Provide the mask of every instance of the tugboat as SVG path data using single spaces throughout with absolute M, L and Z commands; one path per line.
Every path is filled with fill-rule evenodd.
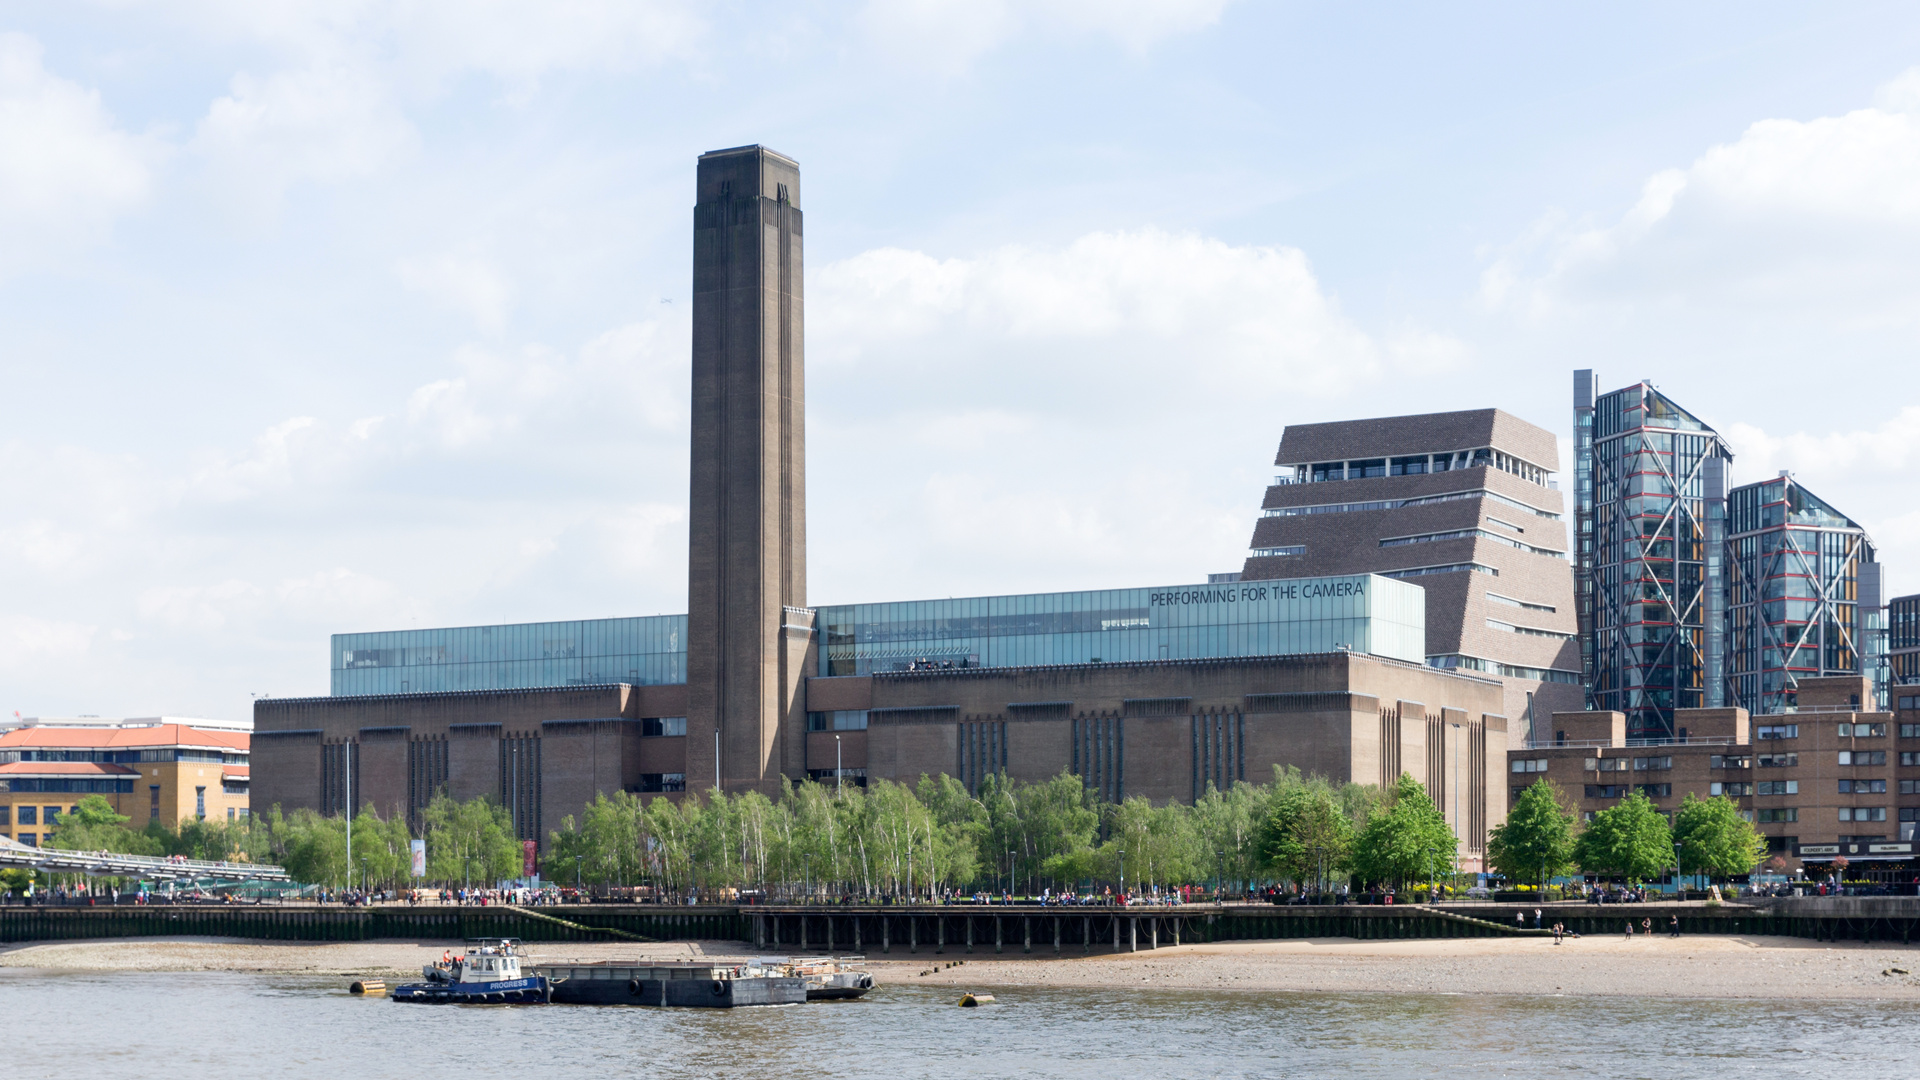
M 522 977 L 520 941 L 512 938 L 478 939 L 466 949 L 463 956 L 445 958 L 440 962 L 423 966 L 424 982 L 403 985 L 395 988 L 390 997 L 397 1002 L 445 1004 L 544 1004 L 552 999 L 552 986 L 548 978 L 538 975 Z

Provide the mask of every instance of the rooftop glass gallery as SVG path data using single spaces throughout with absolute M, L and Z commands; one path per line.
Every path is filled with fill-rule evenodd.
M 1336 461 L 1297 463 L 1281 467 L 1290 470 L 1275 477 L 1277 484 L 1316 483 L 1390 476 L 1417 475 L 1480 467 L 1490 467 L 1518 475 L 1536 484 L 1547 485 L 1550 471 L 1505 451 L 1490 447 L 1479 447 L 1470 449 Z
M 1424 663 L 1425 592 L 1415 585 L 1371 575 L 829 606 L 817 608 L 819 675 L 845 675 L 936 667 L 995 667 L 1352 651 Z M 532 624 L 346 634 L 333 637 L 333 696 L 544 687 L 622 682 L 646 686 L 685 681 L 685 615 Z

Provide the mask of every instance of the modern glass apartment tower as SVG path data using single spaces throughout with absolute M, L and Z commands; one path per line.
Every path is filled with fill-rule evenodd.
M 1878 701 L 1858 703 L 1868 710 L 1885 704 L 1885 677 L 1877 669 L 1882 652 L 1878 569 L 1873 542 L 1860 526 L 1797 483 L 1789 474 L 1736 488 L 1727 494 L 1728 638 L 1728 702 L 1757 714 L 1785 712 L 1796 705 L 1799 678 L 1859 674 L 1873 676 Z
M 1719 537 L 1725 523 L 1709 514 L 1710 495 L 1722 492 L 1731 451 L 1716 432 L 1644 381 L 1598 397 L 1592 371 L 1575 372 L 1575 561 L 1581 652 L 1590 709 L 1625 713 L 1628 739 L 1674 738 L 1673 709 L 1719 705 L 1716 683 L 1723 664 L 1716 655 L 1724 622 Z

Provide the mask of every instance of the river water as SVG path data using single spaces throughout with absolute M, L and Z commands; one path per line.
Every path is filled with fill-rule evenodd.
M 18 1078 L 87 1075 L 264 1080 L 367 1078 L 848 1077 L 906 1080 L 919 1077 L 1198 1078 L 1245 1077 L 1579 1077 L 1585 1079 L 1732 1076 L 1880 1078 L 1911 1075 L 1920 1040 L 1920 1006 L 1884 1003 L 1415 995 L 1009 989 L 995 1007 L 959 1010 L 950 991 L 884 986 L 861 1002 L 730 1010 L 568 1007 L 430 1007 L 348 996 L 342 978 L 233 974 L 80 974 L 6 969 L 0 976 L 7 1030 L 4 1070 Z

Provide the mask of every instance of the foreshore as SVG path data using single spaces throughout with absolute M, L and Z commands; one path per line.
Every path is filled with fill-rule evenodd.
M 1365 941 L 1341 938 L 1199 944 L 1126 954 L 1052 957 L 1050 949 L 1032 954 L 895 953 L 866 959 L 879 984 L 1016 991 L 1027 987 L 1344 993 L 1421 993 L 1783 999 L 1806 997 L 1920 1000 L 1920 946 L 1813 942 L 1795 938 L 1711 936 L 1625 939 L 1612 935 L 1571 939 L 1559 947 L 1543 937 Z M 0 967 L 83 972 L 238 972 L 344 976 L 408 977 L 459 942 L 264 943 L 234 939 L 154 938 L 76 941 L 16 945 L 0 950 Z M 685 959 L 749 956 L 753 949 L 744 943 L 707 941 L 654 944 L 529 943 L 534 960 Z

